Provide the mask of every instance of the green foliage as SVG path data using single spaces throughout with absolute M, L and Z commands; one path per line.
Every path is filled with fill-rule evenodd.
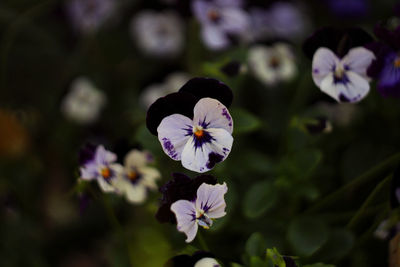
M 269 181 L 259 181 L 261 182 L 254 183 L 249 189 L 244 196 L 243 203 L 243 207 L 242 205 L 244 215 L 251 219 L 259 217 L 269 210 L 274 207 L 278 198 L 278 194 L 275 187 L 273 183 Z

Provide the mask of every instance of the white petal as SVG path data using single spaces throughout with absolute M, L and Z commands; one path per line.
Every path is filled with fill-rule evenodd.
M 246 12 L 239 8 L 223 8 L 225 9 L 221 9 L 221 20 L 222 20 L 220 28 L 224 30 L 223 31 L 236 34 L 244 33 L 245 31 L 249 29 L 249 18 Z
M 189 138 L 188 133 L 189 128 L 191 132 L 193 125 L 192 120 L 180 114 L 174 114 L 164 118 L 161 122 L 157 129 L 158 133 L 158 138 L 163 148 L 164 152 L 174 160 L 180 160 L 182 152 Z
M 222 184 L 211 185 L 204 183 L 198 188 L 197 193 L 196 206 L 196 210 L 204 210 L 208 216 L 208 217 L 213 218 L 218 218 L 222 217 L 226 214 L 225 210 L 226 204 L 224 198 L 224 196 L 228 189 L 227 188 L 226 183 Z
M 117 158 L 116 154 L 106 150 L 103 145 L 101 145 L 97 147 L 95 154 L 95 160 L 97 164 L 101 164 L 105 165 L 109 163 L 115 162 L 117 159 Z
M 351 48 L 350 50 L 346 56 L 342 59 L 343 66 L 348 67 L 349 70 L 354 72 L 362 76 L 363 78 L 368 79 L 366 72 L 371 63 L 375 58 L 374 54 L 369 50 L 365 48 L 361 47 Z
M 184 149 L 182 153 L 182 165 L 186 168 L 193 171 L 202 173 L 207 171 L 213 168 L 215 164 L 224 160 L 230 153 L 233 141 L 233 138 L 230 133 L 223 129 L 207 129 L 207 132 L 211 135 L 212 139 L 210 143 L 205 143 L 200 147 L 195 147 L 195 137 L 191 137 Z
M 324 80 L 328 74 L 333 72 L 335 66 L 339 64 L 339 60 L 337 56 L 329 49 L 322 47 L 321 46 L 314 54 L 312 64 L 312 76 L 315 84 L 319 87 L 321 87 L 322 80 Z
M 131 184 L 130 186 L 126 187 L 125 196 L 128 201 L 132 203 L 143 203 L 146 198 L 147 194 L 147 191 L 145 186 L 139 184 L 137 185 L 133 185 Z
M 92 180 L 96 178 L 97 174 L 97 165 L 93 163 L 89 164 L 87 164 L 83 167 L 80 168 L 80 174 L 82 179 L 87 180 Z
M 194 267 L 220 267 L 221 265 L 213 258 L 206 257 L 201 259 L 195 263 Z
M 348 71 L 346 74 L 349 80 L 346 84 L 340 82 L 335 84 L 334 81 L 333 74 L 328 75 L 321 83 L 321 90 L 329 95 L 335 99 L 339 102 L 357 102 L 364 98 L 368 94 L 369 90 L 369 84 L 366 79 L 357 74 L 353 72 Z
M 232 133 L 233 129 L 233 121 L 231 116 L 227 108 L 221 103 L 218 100 L 210 98 L 201 98 L 196 104 L 194 108 L 194 113 L 193 124 L 200 125 L 204 128 L 220 128 L 224 129 L 230 133 Z
M 205 25 L 207 26 L 203 26 L 202 31 L 201 30 L 202 37 L 206 45 L 211 49 L 215 50 L 219 50 L 227 47 L 230 43 L 229 39 L 223 31 L 217 27 L 213 25 Z
M 194 203 L 186 200 L 178 200 L 171 205 L 171 211 L 175 213 L 176 218 L 177 222 L 177 227 L 178 231 L 183 232 L 185 233 L 187 237 L 186 242 L 191 242 L 195 237 L 197 233 L 198 227 L 195 217 L 196 212 Z
M 248 64 L 249 68 L 253 75 L 267 86 L 275 84 L 279 79 L 278 74 L 275 69 L 271 68 L 268 63 L 271 59 L 273 57 L 273 53 L 272 48 L 267 47 L 259 45 L 249 48 L 248 57 Z
M 124 162 L 125 167 L 132 168 L 137 168 L 146 165 L 148 161 L 148 153 L 140 151 L 136 149 L 132 149 L 125 157 Z
M 97 179 L 100 189 L 104 192 L 115 192 L 116 190 L 116 188 L 112 185 L 107 182 L 104 178 L 100 177 Z
M 151 189 L 157 189 L 157 185 L 155 181 L 162 177 L 161 176 L 160 172 L 157 169 L 150 167 L 142 167 L 138 169 L 138 172 L 140 172 L 142 176 L 140 183 L 145 186 Z

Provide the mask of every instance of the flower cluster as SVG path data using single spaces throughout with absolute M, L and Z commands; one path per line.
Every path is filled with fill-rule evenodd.
M 152 160 L 151 155 L 147 152 L 134 149 L 127 154 L 124 159 L 124 165 L 117 163 L 117 155 L 105 149 L 102 145 L 94 146 L 89 144 L 82 149 L 80 155 L 80 165 L 81 163 L 80 174 L 82 180 L 97 180 L 100 187 L 104 192 L 113 192 L 125 196 L 128 201 L 132 203 L 141 203 L 146 200 L 148 190 L 154 190 L 158 188 L 156 182 L 161 176 L 158 170 L 148 165 Z

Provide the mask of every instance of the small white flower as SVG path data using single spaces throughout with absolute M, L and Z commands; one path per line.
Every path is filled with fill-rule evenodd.
M 161 13 L 154 12 L 154 11 L 147 10 L 142 12 L 132 19 L 131 28 L 132 38 L 135 44 L 144 52 L 150 55 L 155 56 L 174 57 L 182 51 L 184 44 L 184 26 L 178 15 L 172 11 L 168 11 Z
M 184 167 L 190 170 L 202 173 L 212 169 L 216 163 L 223 161 L 229 155 L 233 141 L 232 133 L 233 129 L 233 122 L 228 110 L 225 106 L 216 99 L 208 98 L 201 98 L 194 107 L 194 115 L 193 120 L 181 114 L 175 114 L 165 117 L 157 128 L 158 138 L 163 148 L 164 152 L 174 160 L 181 160 Z
M 147 165 L 151 162 L 151 155 L 145 151 L 141 151 L 134 149 L 126 155 L 124 162 L 124 168 L 120 175 L 113 184 L 118 190 L 121 194 L 124 194 L 127 200 L 132 203 L 140 203 L 144 202 L 147 196 L 147 189 L 153 190 L 157 190 L 157 185 L 155 181 L 162 177 L 158 170 Z
M 101 145 L 97 147 L 92 159 L 88 161 L 80 168 L 81 178 L 84 180 L 97 180 L 100 187 L 104 192 L 115 192 L 117 191 L 113 184 L 114 181 L 119 177 L 123 170 L 122 165 L 115 163 L 117 158 L 115 154 L 107 150 Z
M 166 77 L 164 83 L 158 84 L 154 84 L 144 89 L 144 91 L 140 97 L 140 101 L 145 108 L 148 108 L 152 104 L 159 98 L 171 93 L 177 92 L 191 77 L 186 73 L 180 72 L 174 72 Z
M 192 242 L 197 233 L 199 225 L 206 229 L 211 227 L 213 222 L 212 219 L 220 218 L 226 215 L 225 209 L 226 205 L 224 198 L 224 196 L 228 189 L 225 182 L 224 184 L 211 185 L 204 183 L 197 189 L 197 196 L 194 201 L 182 200 L 178 200 L 171 205 L 171 211 L 176 214 L 177 226 L 178 231 L 185 233 L 187 237 L 186 242 Z
M 346 56 L 340 59 L 329 49 L 321 46 L 315 53 L 313 57 L 312 68 L 312 75 L 314 82 L 322 91 L 338 101 L 339 102 L 357 102 L 364 98 L 368 94 L 370 87 L 369 82 L 369 78 L 366 73 L 368 67 L 375 58 L 374 54 L 370 51 L 362 47 L 358 47 L 350 49 Z
M 102 109 L 106 102 L 106 98 L 105 94 L 96 88 L 91 81 L 84 77 L 79 77 L 72 82 L 71 88 L 69 92 L 64 99 L 61 105 L 61 110 L 65 116 L 69 119 L 81 124 L 88 124 L 94 122 L 98 117 Z
M 250 72 L 254 74 L 253 75 L 267 86 L 274 85 L 279 82 L 287 81 L 293 78 L 297 74 L 297 69 L 294 61 L 294 57 L 290 48 L 287 44 L 281 43 L 277 43 L 272 46 L 266 46 L 258 45 L 250 48 L 248 56 L 248 63 Z

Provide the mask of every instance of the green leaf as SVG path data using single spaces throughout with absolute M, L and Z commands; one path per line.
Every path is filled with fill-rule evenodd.
M 302 256 L 310 256 L 325 244 L 328 239 L 329 233 L 327 228 L 325 224 L 321 221 L 316 218 L 306 217 L 302 217 L 304 218 L 299 218 L 291 222 L 289 226 L 288 233 L 288 239 L 290 243 L 298 254 Z
M 263 256 L 266 248 L 265 244 L 265 240 L 261 233 L 257 232 L 251 235 L 247 241 L 245 247 L 246 253 L 251 256 Z
M 349 231 L 344 229 L 336 229 L 331 232 L 328 240 L 321 248 L 317 253 L 317 258 L 324 261 L 328 261 L 339 260 L 344 256 L 352 249 L 354 242 L 354 238 L 353 234 Z
M 285 261 L 281 255 L 279 253 L 276 248 L 272 248 L 274 249 L 267 249 L 266 253 L 267 255 L 267 259 L 271 260 L 274 266 L 281 267 L 286 267 L 286 265 Z
M 269 181 L 262 181 L 260 182 L 254 183 L 246 193 L 244 197 L 243 206 L 243 214 L 249 218 L 256 218 L 262 215 L 269 210 L 274 207 L 278 198 L 278 194 L 273 183 Z
M 266 262 L 262 259 L 261 258 L 256 256 L 252 256 L 250 259 L 250 267 L 273 267 L 273 266 Z
M 245 110 L 241 108 L 232 108 L 231 110 L 230 108 L 230 113 L 233 119 L 234 123 L 234 134 L 238 134 L 247 133 L 254 131 L 260 128 L 261 126 L 261 122 L 256 116 Z

